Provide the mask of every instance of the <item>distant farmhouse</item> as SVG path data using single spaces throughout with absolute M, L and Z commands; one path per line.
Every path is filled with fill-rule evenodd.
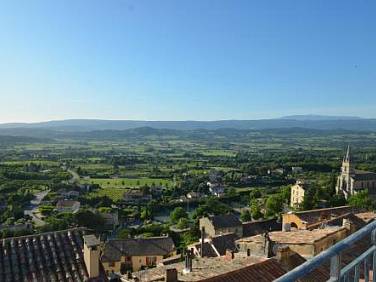
M 151 194 L 143 193 L 145 192 L 140 189 L 129 189 L 124 193 L 123 198 L 124 203 L 129 204 L 139 204 L 143 203 L 148 202 L 153 199 Z
M 294 174 L 298 173 L 302 173 L 303 172 L 303 168 L 301 167 L 297 167 L 293 166 L 291 169 L 291 172 Z
M 376 194 L 376 173 L 365 171 L 355 169 L 351 160 L 351 156 L 350 147 L 348 147 L 347 152 L 343 160 L 342 165 L 341 173 L 339 177 L 337 182 L 336 191 L 339 194 L 343 194 L 347 198 L 352 195 L 360 191 L 364 190 L 368 190 L 369 194 Z
M 79 211 L 80 207 L 80 203 L 79 201 L 67 200 L 61 200 L 57 202 L 56 207 L 57 211 L 62 212 L 67 212 L 76 213 Z
M 225 188 L 222 184 L 215 182 L 207 182 L 207 186 L 209 187 L 209 192 L 214 196 L 219 197 L 223 196 L 225 192 Z

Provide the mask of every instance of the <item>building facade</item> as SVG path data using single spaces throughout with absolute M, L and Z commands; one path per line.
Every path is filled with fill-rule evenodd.
M 145 267 L 152 267 L 157 265 L 165 258 L 176 255 L 176 249 L 173 241 L 170 237 L 166 237 L 156 237 L 132 239 L 133 238 L 118 240 L 109 240 L 104 246 L 101 258 L 102 265 L 106 273 L 116 272 L 117 273 L 125 273 L 128 271 L 138 271 Z
M 235 241 L 240 251 L 249 253 L 251 255 L 270 257 L 272 249 L 278 246 L 288 246 L 293 251 L 305 258 L 311 258 L 335 244 L 349 235 L 348 228 L 340 226 L 341 227 L 327 227 L 323 229 L 305 230 L 292 230 L 288 232 L 282 231 L 277 231 L 251 237 L 245 237 Z
M 347 198 L 350 196 L 355 194 L 360 191 L 367 190 L 370 195 L 376 196 L 376 173 L 365 171 L 355 169 L 351 159 L 351 154 L 350 147 L 348 147 L 347 152 L 343 160 L 341 169 L 341 173 L 337 181 L 336 190 L 337 194 L 343 194 Z
M 303 180 L 298 180 L 295 185 L 294 184 L 291 188 L 291 191 L 290 206 L 294 208 L 298 208 L 303 202 L 305 193 L 307 187 Z
M 206 236 L 213 237 L 219 235 L 223 235 L 229 233 L 234 233 L 239 237 L 243 237 L 243 227 L 241 222 L 236 216 L 231 214 L 223 215 L 212 216 L 200 218 L 199 223 L 200 230 L 204 230 Z

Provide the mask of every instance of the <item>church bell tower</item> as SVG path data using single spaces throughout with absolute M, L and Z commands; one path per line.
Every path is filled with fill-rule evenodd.
M 351 164 L 351 151 L 350 146 L 348 146 L 347 151 L 342 163 L 342 174 L 346 174 L 344 175 L 349 176 L 354 172 L 353 168 Z

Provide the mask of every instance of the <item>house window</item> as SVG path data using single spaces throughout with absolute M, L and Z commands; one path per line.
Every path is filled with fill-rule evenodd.
M 126 257 L 128 256 L 124 257 L 124 261 L 127 262 L 131 262 L 131 257 Z
M 157 259 L 156 257 L 146 257 L 146 265 L 148 266 L 152 266 L 156 265 Z

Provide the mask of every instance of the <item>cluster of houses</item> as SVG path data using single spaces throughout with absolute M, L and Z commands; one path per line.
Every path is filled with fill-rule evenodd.
M 282 214 L 282 222 L 271 220 L 241 223 L 235 215 L 231 214 L 204 217 L 199 220 L 201 235 L 200 240 L 188 246 L 184 254 L 177 254 L 177 249 L 172 238 L 167 236 L 144 238 L 133 238 L 110 240 L 103 242 L 99 240 L 87 230 L 80 228 L 0 240 L 0 281 L 17 281 L 24 277 L 29 281 L 151 281 L 252 281 L 256 278 L 261 281 L 272 281 L 295 267 L 323 251 L 367 224 L 376 218 L 376 214 L 369 212 L 365 213 L 347 206 L 341 207 Z M 351 249 L 352 254 L 361 252 L 371 243 L 363 242 L 363 246 L 356 246 Z M 322 278 L 313 281 L 321 281 L 329 275 L 329 269 L 321 272 Z M 242 276 L 249 280 L 236 280 Z
M 365 213 L 347 206 L 283 214 L 281 223 L 275 220 L 241 223 L 236 216 L 230 214 L 217 216 L 213 216 L 201 218 L 199 223 L 201 232 L 201 237 L 199 241 L 188 246 L 184 256 L 184 261 L 177 262 L 173 259 L 163 261 L 153 268 L 138 271 L 121 276 L 122 281 L 132 282 L 137 281 L 168 281 L 172 282 L 181 281 L 272 281 L 325 250 L 364 226 L 376 218 L 376 213 Z M 353 256 L 360 255 L 372 243 L 364 241 L 360 244 L 356 245 L 343 254 L 344 263 L 348 263 Z M 330 274 L 329 266 L 309 274 L 306 281 L 328 281 Z

